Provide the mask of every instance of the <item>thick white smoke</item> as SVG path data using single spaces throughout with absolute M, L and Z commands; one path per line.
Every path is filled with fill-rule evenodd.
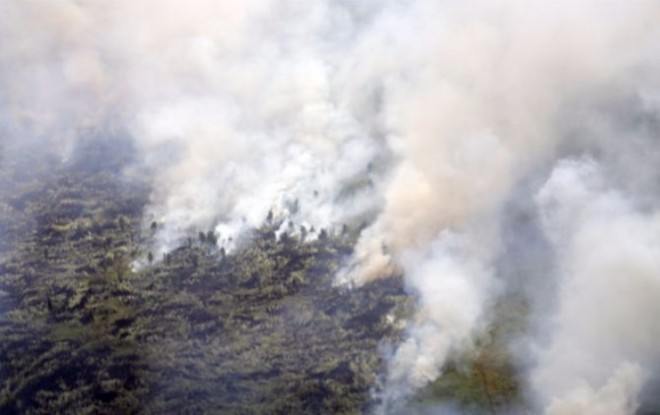
M 660 311 L 660 211 L 640 212 L 618 192 L 607 187 L 596 165 L 588 161 L 567 161 L 559 164 L 537 196 L 547 233 L 556 247 L 559 259 L 560 278 L 559 309 L 552 322 L 555 328 L 550 344 L 539 353 L 539 365 L 533 376 L 536 389 L 542 392 L 545 399 L 551 399 L 550 414 L 604 413 L 627 414 L 634 413 L 636 400 L 648 370 L 660 364 L 660 353 L 657 342 L 660 337 L 660 323 L 656 317 Z
M 561 116 L 573 116 L 565 109 L 581 99 L 599 101 L 634 67 L 648 64 L 652 31 L 644 23 L 658 12 L 641 3 L 633 5 L 594 2 L 541 4 L 506 2 L 495 7 L 469 2 L 460 4 L 420 5 L 420 17 L 413 20 L 419 25 L 412 43 L 397 52 L 406 57 L 403 82 L 390 85 L 385 119 L 390 132 L 390 146 L 401 159 L 385 191 L 385 208 L 372 227 L 363 233 L 356 252 L 357 269 L 353 275 L 369 279 L 392 267 L 401 267 L 413 292 L 419 296 L 419 312 L 411 323 L 410 336 L 394 355 L 386 385 L 385 400 L 399 397 L 437 377 L 451 349 L 464 348 L 487 322 L 488 307 L 501 284 L 492 263 L 500 254 L 499 231 L 502 210 L 515 185 L 556 158 L 569 138 L 588 147 L 612 147 L 614 152 L 629 153 L 620 137 L 611 137 L 611 131 L 603 131 L 601 137 L 566 137 Z M 634 158 L 616 167 L 625 170 L 636 168 Z M 540 396 L 552 393 L 544 385 L 538 384 Z M 445 242 L 448 229 L 459 243 Z M 379 241 L 385 239 L 389 250 L 383 253 Z M 438 17 L 433 24 L 422 24 L 429 16 Z M 408 261 L 410 249 L 417 254 Z
M 76 141 L 91 134 L 106 140 L 123 133 L 133 137 L 142 164 L 134 167 L 153 176 L 154 190 L 147 220 L 159 221 L 159 249 L 169 250 L 194 229 L 215 228 L 226 246 L 247 227 L 260 225 L 270 210 L 300 227 L 367 226 L 359 236 L 356 253 L 338 280 L 357 284 L 402 271 L 410 292 L 418 298 L 418 311 L 409 323 L 408 338 L 393 354 L 383 393 L 386 401 L 404 398 L 439 376 L 451 352 L 471 347 L 472 339 L 489 324 L 490 307 L 509 280 L 494 266 L 503 256 L 502 219 L 520 181 L 546 182 L 533 188 L 557 270 L 557 310 L 548 327 L 550 343 L 535 345 L 537 367 L 531 375 L 533 389 L 549 415 L 583 413 L 587 404 L 594 413 L 631 413 L 648 365 L 655 364 L 659 332 L 651 316 L 657 311 L 657 219 L 657 127 L 660 57 L 657 45 L 660 7 L 653 1 L 410 0 L 315 1 L 119 0 L 5 0 L 0 2 L 0 129 L 4 141 L 28 140 L 69 152 Z M 596 161 L 556 161 L 588 154 Z
M 356 181 L 366 182 L 368 165 L 382 150 L 367 129 L 343 102 L 334 80 L 342 57 L 338 56 L 354 28 L 349 11 L 320 2 L 294 1 L 283 3 L 256 0 L 242 3 L 197 0 L 183 7 L 179 1 L 59 1 L 4 1 L 2 5 L 3 69 L 3 110 L 18 138 L 24 130 L 61 142 L 94 127 L 107 135 L 110 128 L 131 133 L 156 179 L 152 215 L 165 226 L 159 235 L 163 249 L 172 248 L 191 227 L 219 226 L 225 237 L 237 235 L 242 227 L 258 225 L 273 207 L 281 210 L 298 200 L 300 222 L 321 228 L 359 217 L 372 207 L 364 194 L 369 186 L 355 186 Z M 342 190 L 352 185 L 355 191 L 343 198 Z

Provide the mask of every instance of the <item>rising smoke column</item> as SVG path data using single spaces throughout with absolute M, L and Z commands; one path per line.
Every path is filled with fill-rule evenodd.
M 566 108 L 598 105 L 620 89 L 632 89 L 622 81 L 653 62 L 652 30 L 646 25 L 659 15 L 648 3 L 628 6 L 619 3 L 606 6 L 592 2 L 548 4 L 504 2 L 497 7 L 472 3 L 467 4 L 419 5 L 419 17 L 408 19 L 404 13 L 396 18 L 418 24 L 414 39 L 399 52 L 408 57 L 402 83 L 390 85 L 385 119 L 391 132 L 390 145 L 400 160 L 385 191 L 385 207 L 375 223 L 363 233 L 356 252 L 356 274 L 363 280 L 381 275 L 385 271 L 401 268 L 411 292 L 418 296 L 419 311 L 410 324 L 409 337 L 393 355 L 383 398 L 395 401 L 436 378 L 451 351 L 469 348 L 471 339 L 488 324 L 489 306 L 507 281 L 507 275 L 497 275 L 493 263 L 503 256 L 500 229 L 506 201 L 513 196 L 516 184 L 542 174 L 563 152 L 574 153 L 629 154 L 625 137 L 617 137 L 606 124 L 581 136 L 566 133 L 564 117 L 572 123 L 586 122 Z M 606 161 L 621 174 L 641 169 L 636 157 Z M 381 249 L 383 238 L 388 249 Z M 541 395 L 548 393 L 541 384 Z
M 659 8 L 654 2 L 547 1 L 308 1 L 118 0 L 83 1 L 7 0 L 0 2 L 0 117 L 2 140 L 25 140 L 68 154 L 76 142 L 92 134 L 106 141 L 121 133 L 133 137 L 142 163 L 134 169 L 148 172 L 155 186 L 147 220 L 161 223 L 157 239 L 161 252 L 175 247 L 191 230 L 215 227 L 223 244 L 264 220 L 270 210 L 300 226 L 322 228 L 366 223 L 353 257 L 338 280 L 358 284 L 402 271 L 409 291 L 418 298 L 418 311 L 409 324 L 408 337 L 393 354 L 382 394 L 386 402 L 403 399 L 439 376 L 451 351 L 469 349 L 473 338 L 489 324 L 490 306 L 510 281 L 494 265 L 503 258 L 502 219 L 520 181 L 540 182 L 528 190 L 535 195 L 544 233 L 559 272 L 547 274 L 558 282 L 557 310 L 550 310 L 549 342 L 531 346 L 538 369 L 533 369 L 531 387 L 549 414 L 571 413 L 581 403 L 598 398 L 629 414 L 644 377 L 642 368 L 655 362 L 651 347 L 659 342 L 650 321 L 634 317 L 654 312 L 632 287 L 624 297 L 593 275 L 614 283 L 634 271 L 650 300 L 660 297 L 653 284 L 654 263 L 641 263 L 655 252 L 654 212 L 658 204 L 655 130 L 623 133 L 604 120 L 610 116 L 598 106 L 624 100 L 612 112 L 629 114 L 626 124 L 657 116 L 659 52 L 656 46 Z M 557 357 L 568 344 L 585 354 L 601 342 L 613 345 L 599 359 L 611 359 L 608 367 L 586 358 L 578 367 Z M 610 254 L 607 247 L 582 239 L 593 228 L 614 239 L 621 254 L 604 263 L 585 246 Z M 567 200 L 559 178 L 573 174 L 576 187 L 589 196 L 578 202 Z M 593 157 L 596 173 L 581 174 L 582 167 L 567 167 L 565 159 L 577 160 L 585 154 Z M 579 308 L 595 302 L 597 295 L 616 304 L 609 314 Z M 616 340 L 629 332 L 648 334 L 646 340 L 628 347 Z M 566 220 L 554 214 L 555 205 L 570 212 Z M 568 379 L 559 390 L 552 380 L 559 376 Z M 605 320 L 620 321 L 607 333 Z M 604 328 L 591 333 L 579 324 Z M 628 101 L 645 103 L 639 108 L 627 106 Z
M 633 202 L 614 189 L 609 189 L 599 170 L 599 166 L 588 160 L 559 162 L 537 196 L 546 230 L 558 252 L 561 283 L 558 311 L 551 321 L 555 328 L 551 341 L 539 354 L 539 364 L 533 375 L 534 386 L 549 403 L 548 414 L 628 414 L 634 412 L 642 384 L 660 361 L 657 342 L 660 337 L 660 324 L 656 317 L 660 311 L 660 216 L 658 210 L 644 212 L 636 209 Z

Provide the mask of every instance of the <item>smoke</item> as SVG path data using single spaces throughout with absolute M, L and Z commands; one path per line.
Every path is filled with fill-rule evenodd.
M 552 402 L 546 413 L 550 415 L 581 414 L 597 415 L 602 414 L 633 414 L 639 405 L 634 398 L 639 392 L 640 386 L 640 367 L 632 365 L 624 365 L 615 372 L 599 390 L 595 391 L 585 385 L 577 386 L 565 400 Z
M 561 284 L 558 311 L 551 322 L 555 327 L 551 343 L 539 353 L 539 365 L 532 377 L 537 389 L 553 401 L 547 413 L 555 414 L 574 413 L 633 413 L 635 400 L 648 373 L 643 369 L 656 367 L 660 358 L 656 342 L 660 337 L 660 325 L 655 317 L 660 310 L 657 297 L 660 292 L 660 217 L 657 212 L 642 213 L 634 209 L 631 202 L 605 184 L 596 164 L 586 161 L 567 161 L 559 164 L 537 196 L 546 230 L 558 253 Z
M 489 295 L 493 290 L 492 277 L 479 260 L 472 255 L 467 255 L 463 252 L 465 241 L 456 235 L 443 234 L 426 253 L 409 252 L 404 256 L 402 263 L 407 272 L 408 282 L 419 299 L 419 311 L 415 317 L 407 340 L 400 345 L 393 358 L 388 376 L 384 399 L 386 403 L 396 402 L 438 377 L 445 359 L 456 348 L 469 347 L 472 333 L 476 327 L 485 325 L 483 313 Z
M 406 82 L 392 86 L 385 118 L 392 133 L 390 145 L 400 160 L 385 191 L 385 202 L 382 214 L 358 242 L 354 275 L 363 280 L 382 275 L 384 269 L 401 268 L 411 289 L 419 297 L 418 313 L 410 324 L 409 337 L 394 354 L 384 392 L 385 405 L 435 380 L 453 349 L 465 349 L 489 322 L 490 305 L 509 276 L 496 274 L 495 262 L 508 254 L 500 252 L 503 210 L 520 182 L 541 174 L 567 153 L 599 155 L 612 171 L 612 180 L 630 179 L 630 183 L 641 184 L 652 163 L 623 139 L 626 135 L 611 126 L 599 125 L 599 129 L 580 126 L 584 120 L 567 109 L 592 108 L 592 120 L 605 115 L 597 108 L 621 96 L 620 88 L 637 95 L 637 85 L 628 85 L 631 74 L 647 66 L 653 53 L 645 20 L 658 14 L 642 3 L 631 6 L 585 2 L 578 5 L 527 3 L 506 2 L 494 8 L 472 2 L 468 4 L 442 4 L 440 10 L 424 9 L 424 16 L 442 17 L 429 27 L 417 21 L 422 28 L 415 32 L 415 46 L 407 46 L 413 53 L 400 52 L 407 57 Z M 641 331 L 655 344 L 658 338 L 648 334 L 651 317 L 639 326 L 634 325 L 636 313 L 625 307 L 636 303 L 635 288 L 630 296 L 611 312 L 628 331 L 613 327 L 606 313 L 595 312 L 593 317 L 605 327 L 582 346 L 585 365 L 603 369 L 598 357 L 586 359 L 592 348 L 614 336 L 625 342 L 625 333 Z M 567 381 L 573 368 L 569 362 L 547 377 L 576 389 L 583 373 L 572 373 L 573 383 Z M 571 309 L 549 336 L 557 343 L 583 310 Z M 533 384 L 543 406 L 548 405 L 555 393 L 549 384 L 538 381 Z M 571 283 L 560 274 L 558 299 L 561 317 Z M 546 358 L 542 352 L 534 378 L 557 365 Z M 580 304 L 587 302 L 595 287 L 587 286 L 570 300 Z M 612 380 L 607 388 L 630 387 L 624 397 L 633 402 L 635 387 Z M 565 335 L 579 342 L 590 332 L 575 330 Z M 622 365 L 623 350 L 616 350 L 606 357 Z M 602 293 L 603 299 L 621 295 L 616 289 Z M 385 254 L 374 240 L 385 239 L 388 250 Z M 446 243 L 444 236 L 449 231 L 459 243 Z M 618 269 L 612 278 L 625 278 L 625 269 Z M 545 233 L 552 239 L 553 226 L 546 225 Z M 619 413 L 630 413 L 629 406 L 621 404 Z M 640 147 L 657 149 L 657 144 L 643 143 Z M 564 231 L 570 225 L 562 221 L 556 226 Z M 642 309 L 643 315 L 653 316 L 653 309 Z M 547 409 L 562 414 L 559 404 Z M 599 388 L 608 378 L 593 380 Z M 579 272 L 588 280 L 600 277 Z M 418 253 L 410 261 L 409 250 Z M 649 295 L 655 298 L 659 292 L 651 290 Z M 613 330 L 606 337 L 606 326 Z
M 218 226 L 229 236 L 239 233 L 242 227 L 259 225 L 272 207 L 282 210 L 297 199 L 302 223 L 323 227 L 364 214 L 367 196 L 355 194 L 343 198 L 341 190 L 367 174 L 368 165 L 381 150 L 363 126 L 339 103 L 331 84 L 336 69 L 336 55 L 346 41 L 342 38 L 353 29 L 347 12 L 323 3 L 289 2 L 280 5 L 264 1 L 242 2 L 240 6 L 229 2 L 197 1 L 185 7 L 174 1 L 159 2 L 145 0 L 134 2 L 79 2 L 15 1 L 3 2 L 3 33 L 7 47 L 3 48 L 3 108 L 16 139 L 26 131 L 60 144 L 97 128 L 105 138 L 124 130 L 134 137 L 148 169 L 154 172 L 155 187 L 151 215 L 165 226 L 159 236 L 163 251 L 173 247 L 190 228 Z M 367 189 L 363 186 L 355 186 L 354 194 Z
M 114 141 L 119 134 L 131 136 L 141 161 L 126 171 L 126 175 L 147 175 L 154 185 L 146 223 L 158 221 L 157 250 L 169 251 L 194 230 L 216 229 L 221 244 L 230 250 L 246 228 L 260 225 L 271 212 L 299 227 L 333 229 L 345 224 L 360 232 L 354 255 L 337 281 L 358 284 L 401 272 L 419 307 L 408 325 L 408 337 L 392 355 L 382 394 L 386 403 L 406 398 L 442 374 L 443 365 L 453 352 L 470 349 L 474 340 L 492 321 L 492 306 L 502 292 L 521 288 L 500 264 L 515 261 L 503 239 L 528 240 L 527 228 L 512 226 L 508 208 L 522 200 L 535 199 L 525 213 L 541 216 L 539 248 L 551 262 L 543 277 L 555 281 L 550 285 L 530 276 L 522 285 L 538 306 L 554 303 L 555 308 L 531 310 L 543 339 L 527 339 L 535 366 L 528 377 L 535 397 L 548 414 L 593 413 L 632 413 L 649 365 L 657 364 L 658 328 L 652 317 L 658 311 L 658 224 L 658 125 L 660 51 L 657 45 L 660 7 L 652 1 L 407 1 L 214 1 L 6 0 L 0 3 L 0 124 L 3 145 L 53 149 L 66 158 L 82 140 Z

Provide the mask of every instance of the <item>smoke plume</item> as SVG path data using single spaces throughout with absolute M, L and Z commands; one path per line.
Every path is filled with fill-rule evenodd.
M 407 338 L 392 355 L 382 394 L 385 404 L 404 399 L 442 374 L 443 365 L 453 352 L 470 349 L 474 340 L 491 322 L 492 306 L 502 292 L 521 289 L 531 298 L 533 320 L 542 336 L 523 339 L 529 349 L 531 399 L 548 414 L 634 414 L 640 391 L 660 361 L 660 327 L 653 317 L 660 312 L 659 132 L 660 71 L 660 5 L 651 1 L 470 1 L 394 0 L 332 1 L 98 0 L 5 0 L 0 3 L 0 137 L 6 155 L 19 146 L 56 152 L 65 159 L 85 139 L 112 143 L 118 136 L 130 136 L 140 159 L 125 174 L 144 174 L 154 183 L 146 223 L 159 222 L 158 249 L 166 253 L 194 230 L 215 229 L 222 246 L 232 249 L 245 229 L 260 225 L 271 212 L 298 228 L 337 229 L 344 224 L 359 234 L 355 252 L 337 278 L 340 283 L 359 284 L 401 272 L 418 308 L 408 325 Z M 527 240 L 526 227 L 512 227 L 508 208 L 523 200 L 535 200 L 521 208 L 536 218 L 548 268 L 520 283 L 497 265 L 516 260 L 502 238 Z

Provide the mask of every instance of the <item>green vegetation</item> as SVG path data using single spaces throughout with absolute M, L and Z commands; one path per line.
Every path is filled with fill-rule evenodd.
M 161 225 L 154 221 L 143 223 L 143 209 L 149 196 L 145 186 L 121 180 L 116 163 L 89 162 L 93 169 L 73 163 L 65 166 L 53 162 L 28 175 L 7 163 L 0 165 L 0 346 L 0 414 L 106 413 L 229 413 L 233 414 L 364 413 L 372 406 L 371 393 L 384 369 L 380 346 L 397 343 L 403 334 L 390 320 L 410 315 L 412 304 L 397 276 L 349 290 L 334 285 L 335 272 L 352 252 L 356 232 L 343 225 L 341 233 L 320 229 L 316 241 L 306 241 L 305 234 L 317 231 L 302 229 L 303 237 L 284 234 L 276 238 L 277 219 L 271 213 L 261 229 L 254 229 L 238 250 L 228 253 L 216 246 L 218 237 L 212 230 L 192 235 L 182 246 L 162 258 L 154 258 L 150 242 Z M 503 343 L 486 339 L 477 353 L 449 365 L 444 376 L 413 400 L 412 407 L 440 399 L 456 400 L 468 407 L 497 408 L 515 399 L 518 387 Z M 132 265 L 137 259 L 145 266 L 135 269 Z
M 0 339 L 0 413 L 205 413 L 360 413 L 369 406 L 369 392 L 383 366 L 378 349 L 380 341 L 400 335 L 385 319 L 385 314 L 404 314 L 411 304 L 398 278 L 387 279 L 350 292 L 333 286 L 333 278 L 343 258 L 351 254 L 353 240 L 338 238 L 307 242 L 288 235 L 276 240 L 273 222 L 253 231 L 244 247 L 229 255 L 216 248 L 217 236 L 211 231 L 199 234 L 199 243 L 187 243 L 156 262 L 148 249 L 150 239 L 159 226 L 155 221 L 141 233 L 142 209 L 146 202 L 146 189 L 124 183 L 104 171 L 93 173 L 62 168 L 46 179 L 15 184 L 14 191 L 3 195 L 2 227 L 16 229 L 0 258 Z M 147 267 L 134 271 L 130 264 L 137 259 L 147 259 Z
M 507 344 L 509 340 L 523 331 L 526 312 L 526 303 L 519 298 L 515 297 L 501 301 L 496 308 L 494 328 L 480 337 L 472 352 L 462 354 L 449 361 L 443 371 L 443 375 L 418 393 L 409 405 L 408 411 L 412 413 L 439 402 L 451 402 L 461 408 L 463 413 L 491 415 L 511 413 L 511 408 L 515 407 L 522 411 L 524 404 L 521 400 L 520 386 Z

